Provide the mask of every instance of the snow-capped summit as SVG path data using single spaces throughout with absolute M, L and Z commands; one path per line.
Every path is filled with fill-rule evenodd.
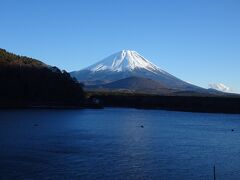
M 193 85 L 183 81 L 166 72 L 155 65 L 135 51 L 127 50 L 122 50 L 122 51 L 115 53 L 104 59 L 82 70 L 78 71 L 71 72 L 71 76 L 75 78 L 86 85 L 100 85 L 112 82 L 131 77 L 135 77 L 146 78 L 156 81 L 165 87 L 171 89 L 181 90 L 185 91 L 198 90 L 202 90 L 202 88 Z
M 156 72 L 161 71 L 158 67 L 146 59 L 135 51 L 129 50 L 123 50 L 121 51 L 116 53 L 87 68 L 85 69 L 88 70 L 89 70 L 93 72 L 108 70 L 109 71 L 121 72 L 122 71 L 132 71 L 136 69 L 145 69 L 154 73 L 158 73 Z

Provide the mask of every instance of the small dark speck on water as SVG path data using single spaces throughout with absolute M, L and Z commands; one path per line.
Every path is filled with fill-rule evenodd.
M 117 108 L 104 108 L 106 109 L 66 110 L 0 110 L 0 180 L 9 179 L 55 179 L 59 180 L 68 179 L 97 179 L 101 180 L 110 179 L 155 179 L 178 180 L 200 180 L 205 179 L 214 180 L 214 166 L 216 180 L 224 179 L 229 180 L 239 180 L 240 156 L 236 156 L 240 151 L 240 133 L 237 133 L 240 126 L 240 115 L 178 112 L 172 111 L 131 109 Z

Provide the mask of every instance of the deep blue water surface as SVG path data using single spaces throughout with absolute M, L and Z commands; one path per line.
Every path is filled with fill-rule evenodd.
M 213 166 L 216 165 L 216 172 L 217 180 L 239 180 L 240 174 L 240 115 L 211 114 L 197 113 L 175 112 L 155 110 L 115 109 L 106 109 L 102 110 L 4 110 L 0 111 L 0 179 L 84 179 L 150 179 L 183 180 L 213 179 Z

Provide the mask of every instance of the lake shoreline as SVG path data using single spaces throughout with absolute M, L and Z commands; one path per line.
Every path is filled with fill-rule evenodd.
M 93 102 L 75 103 L 71 104 L 65 103 L 67 104 L 61 103 L 58 104 L 54 103 L 38 103 L 21 103 L 17 102 L 19 103 L 12 103 L 0 104 L 0 109 L 103 109 L 103 107 L 101 104 L 91 103 Z
M 111 94 L 103 95 L 95 95 L 90 95 L 89 99 L 84 102 L 78 103 L 45 103 L 34 103 L 28 102 L 20 103 L 22 102 L 14 103 L 10 103 L 0 104 L 0 109 L 61 109 L 93 109 L 116 108 L 130 108 L 148 110 L 159 110 L 176 111 L 187 112 L 210 113 L 238 114 L 240 114 L 240 98 L 228 97 L 203 97 L 171 96 L 157 96 L 135 95 L 115 95 Z
M 165 96 L 155 95 L 133 94 L 111 94 L 92 94 L 91 97 L 93 99 L 97 99 L 101 103 L 103 107 L 122 107 L 126 108 L 147 109 L 156 109 L 174 111 L 194 112 L 213 113 L 239 114 L 240 114 L 240 97 L 234 97 L 214 96 L 210 97 L 190 96 Z

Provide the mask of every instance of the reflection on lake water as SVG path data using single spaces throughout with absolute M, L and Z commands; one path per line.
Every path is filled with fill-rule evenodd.
M 216 165 L 216 172 L 217 180 L 223 179 L 227 180 L 239 179 L 240 175 L 240 115 L 211 114 L 197 113 L 175 112 L 155 110 L 120 109 L 109 109 L 100 110 L 0 110 L 0 173 L 1 179 L 122 179 L 165 179 L 169 180 L 188 179 L 213 179 L 213 166 Z

